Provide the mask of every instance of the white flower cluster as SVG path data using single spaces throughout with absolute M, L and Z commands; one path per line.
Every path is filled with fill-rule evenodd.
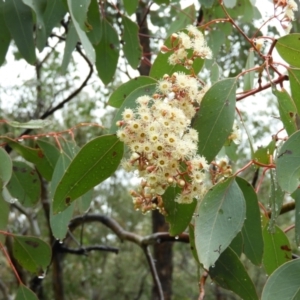
M 136 171 L 142 179 L 140 186 L 137 191 L 131 191 L 135 208 L 145 212 L 155 209 L 159 209 L 161 213 L 165 214 L 163 203 L 161 196 L 169 186 L 176 186 L 181 189 L 175 200 L 179 203 L 190 203 L 195 199 L 201 199 L 211 185 L 209 166 L 205 158 L 197 154 L 198 131 L 190 127 L 192 120 L 207 89 L 195 75 L 189 75 L 179 72 L 171 75 L 166 75 L 157 83 L 157 93 L 151 96 L 141 96 L 136 101 L 137 105 L 135 109 L 128 108 L 123 111 L 121 120 L 117 124 L 120 128 L 117 132 L 118 138 L 127 145 L 131 153 L 130 158 L 123 161 L 122 165 L 126 171 Z M 179 44 L 174 53 L 179 51 L 183 46 L 194 49 L 193 57 L 200 57 L 211 56 L 209 49 L 206 45 L 202 33 L 198 31 L 196 27 L 188 26 L 188 35 L 182 32 L 178 33 Z M 183 56 L 179 59 L 181 64 L 188 66 L 185 61 L 191 59 Z
M 294 12 L 298 10 L 298 6 L 296 2 L 293 0 L 274 0 L 274 3 L 277 5 L 276 8 L 281 7 L 282 7 L 283 11 L 283 17 L 280 21 L 286 33 L 289 33 L 292 27 L 292 26 L 291 22 L 295 20 L 295 17 Z
M 172 47 L 170 50 L 166 45 L 162 46 L 161 51 L 166 52 L 173 51 L 173 53 L 169 56 L 168 61 L 170 65 L 181 64 L 188 68 L 192 65 L 195 58 L 210 59 L 212 58 L 212 51 L 207 45 L 202 32 L 198 30 L 194 25 L 188 25 L 187 28 L 187 34 L 184 32 L 180 32 L 177 34 L 172 34 L 171 39 Z M 191 54 L 190 55 L 189 50 L 191 50 Z

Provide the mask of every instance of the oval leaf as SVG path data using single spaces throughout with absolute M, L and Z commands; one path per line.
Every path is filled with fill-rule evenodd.
M 227 248 L 220 256 L 213 267 L 210 267 L 209 272 L 211 279 L 219 285 L 224 288 L 232 291 L 238 295 L 245 300 L 254 300 L 258 299 L 258 297 L 254 285 L 247 272 L 244 266 L 235 252 L 231 248 Z
M 300 146 L 299 148 L 300 142 L 300 131 L 297 132 L 290 136 L 289 138 L 283 145 L 280 149 L 277 159 L 277 167 L 276 165 L 278 183 L 284 191 L 289 193 L 293 193 L 297 188 L 300 182 Z
M 35 293 L 22 284 L 18 289 L 15 300 L 38 300 L 38 299 Z
M 54 195 L 53 210 L 54 214 L 61 212 L 65 209 L 77 198 L 81 196 L 113 174 L 117 168 L 123 156 L 123 145 L 115 135 L 106 135 L 94 139 L 85 145 L 74 158 L 58 185 Z
M 192 125 L 198 132 L 199 137 L 198 144 L 198 153 L 206 157 L 207 161 L 211 162 L 221 149 L 232 130 L 234 120 L 235 106 L 236 78 L 228 78 L 220 81 L 213 85 L 205 94 L 201 102 L 199 110 Z
M 101 39 L 102 35 L 101 23 L 100 16 L 99 8 L 99 4 L 97 0 L 92 0 L 89 6 L 87 17 L 90 31 L 87 34 L 90 40 L 94 45 L 98 44 Z
M 3 197 L 2 192 L 0 192 L 0 231 L 6 231 L 8 220 L 9 215 L 10 211 L 10 205 Z M 2 234 L 0 234 L 0 243 L 4 244 L 6 236 Z
M 138 0 L 123 0 L 123 4 L 126 11 L 128 15 L 132 15 L 136 10 L 138 5 Z
M 127 17 L 126 16 L 122 16 L 122 22 L 124 30 L 123 39 L 124 40 L 123 49 L 125 56 L 129 64 L 133 69 L 137 68 L 140 62 L 142 54 L 142 48 L 140 44 L 138 35 L 139 33 L 139 28 L 137 24 Z
M 260 211 L 257 196 L 252 186 L 248 182 L 241 178 L 237 177 L 236 181 L 240 188 L 244 196 L 246 203 L 246 218 L 242 230 L 243 241 L 244 243 L 243 251 L 245 254 L 254 265 L 260 265 L 262 262 L 263 252 L 264 246 L 261 226 Z
M 279 38 L 275 46 L 277 50 L 280 55 L 285 61 L 291 65 L 296 67 L 300 67 L 300 62 L 299 58 L 300 52 L 300 34 L 298 33 L 293 33 L 295 34 L 290 34 Z
M 10 157 L 4 149 L 0 147 L 0 188 L 0 192 L 2 189 L 2 187 L 6 186 L 6 185 L 10 179 L 12 174 L 12 162 Z
M 199 259 L 205 269 L 207 269 L 214 264 L 222 252 L 226 249 L 237 234 L 242 228 L 244 222 L 246 210 L 245 200 L 243 194 L 234 179 L 235 178 L 231 178 L 219 183 L 209 190 L 200 204 L 196 213 L 195 220 L 195 232 L 196 246 Z
M 298 115 L 299 117 L 300 113 L 300 69 L 289 68 L 288 71 L 292 97 L 297 109 Z
M 33 28 L 32 13 L 31 9 L 20 0 L 11 0 L 9 1 L 5 1 L 4 8 L 4 16 L 6 24 L 21 54 L 28 63 L 33 65 L 36 61 L 35 48 L 33 36 Z
M 96 67 L 100 78 L 104 84 L 108 84 L 112 79 L 115 73 L 119 56 L 119 41 L 118 34 L 109 22 L 105 19 L 101 21 L 102 29 L 102 35 L 101 39 L 99 43 L 95 48 L 96 52 Z
M 7 186 L 7 188 L 12 196 L 13 197 L 19 200 L 22 205 L 26 207 L 31 207 L 39 201 L 41 193 L 41 183 L 37 171 L 25 163 L 20 161 L 13 161 L 13 173 L 10 181 Z
M 49 245 L 40 239 L 35 237 L 24 236 L 14 235 L 13 249 L 13 253 L 14 257 L 18 260 L 19 264 L 27 270 L 38 275 L 44 274 L 51 260 L 51 249 Z
M 0 1 L 0 29 L 1 27 L 0 34 L 0 39 L 1 43 L 0 52 L 0 66 L 4 63 L 7 51 L 8 50 L 11 39 L 10 33 L 9 30 L 6 25 L 4 17 L 4 1 Z
M 273 273 L 269 278 L 263 290 L 262 295 L 262 300 L 281 300 L 285 299 L 290 300 L 296 300 L 300 299 L 300 280 L 299 276 L 300 270 L 300 259 L 295 260 L 291 261 L 284 264 Z
M 266 271 L 269 275 L 273 273 L 277 268 L 288 261 L 292 259 L 291 253 L 291 249 L 289 241 L 287 237 L 284 233 L 279 227 L 275 226 L 274 231 L 270 233 L 269 226 L 267 223 L 263 230 L 264 245 L 263 264 Z
M 191 220 L 195 210 L 197 202 L 195 199 L 191 204 L 180 204 L 174 201 L 180 190 L 179 188 L 169 187 L 162 196 L 165 209 L 167 213 L 166 220 L 170 225 L 169 232 L 171 236 L 176 236 L 183 232 L 187 227 Z
M 248 91 L 252 89 L 253 88 L 254 78 L 254 71 L 250 71 L 252 72 L 247 72 L 244 76 L 244 91 Z M 245 68 L 247 70 L 253 68 L 255 64 L 254 63 L 254 51 L 255 50 L 251 49 L 249 51 L 247 60 Z

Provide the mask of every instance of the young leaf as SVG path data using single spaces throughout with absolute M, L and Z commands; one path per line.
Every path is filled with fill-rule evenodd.
M 267 224 L 263 230 L 264 245 L 263 264 L 265 269 L 268 275 L 272 274 L 277 268 L 288 261 L 292 259 L 291 252 L 291 247 L 289 241 L 287 237 L 284 233 L 279 227 L 275 226 L 275 230 L 271 233 L 269 229 L 269 224 Z
M 6 186 L 10 179 L 12 174 L 12 162 L 10 157 L 4 149 L 0 147 L 0 187 L 0 191 L 1 191 L 3 186 Z
M 273 94 L 277 97 L 280 117 L 286 131 L 287 131 L 288 135 L 292 135 L 293 133 L 297 131 L 296 118 L 297 113 L 297 109 L 295 104 L 293 100 L 286 90 L 283 89 L 280 91 L 276 89 L 272 89 Z
M 198 152 L 206 158 L 208 162 L 211 162 L 221 149 L 232 130 L 234 120 L 235 106 L 236 78 L 228 78 L 220 81 L 214 84 L 206 93 L 201 101 L 200 108 L 192 124 L 192 125 L 198 132 L 199 137 L 198 144 Z
M 26 287 L 25 285 L 21 284 L 18 289 L 15 300 L 38 300 L 38 299 L 35 293 Z
M 40 119 L 36 120 L 31 120 L 28 122 L 22 123 L 15 121 L 7 121 L 6 124 L 8 124 L 10 126 L 17 128 L 18 128 L 37 129 L 46 127 L 50 125 L 51 125 L 52 122 L 49 120 L 43 120 Z
M 84 31 L 87 12 L 88 6 L 90 2 L 90 0 L 79 0 L 75 1 L 71 0 L 67 0 L 67 3 L 69 8 L 69 12 L 71 16 L 74 26 L 77 32 L 79 38 L 82 44 L 86 54 L 91 63 L 94 64 L 95 60 L 95 51 L 92 45 L 87 36 L 86 32 Z
M 237 176 L 236 181 L 240 188 L 244 196 L 246 203 L 246 218 L 242 230 L 243 241 L 244 243 L 243 251 L 245 254 L 254 265 L 259 265 L 262 263 L 263 251 L 264 246 L 261 226 L 260 211 L 258 204 L 257 196 L 253 188 L 248 182 L 241 178 Z
M 245 199 L 239 187 L 233 178 L 230 178 L 225 181 L 219 183 L 209 190 L 200 204 L 195 216 L 195 235 L 197 252 L 200 261 L 206 269 L 215 264 L 216 261 L 222 252 L 226 249 L 237 234 L 242 228 L 244 222 L 246 211 Z
M 261 300 L 281 300 L 285 299 L 290 300 L 296 300 L 300 299 L 300 282 L 299 278 L 300 268 L 300 259 L 295 259 L 295 260 L 285 263 L 278 268 L 269 278 L 263 290 Z
M 276 146 L 276 142 L 273 140 L 265 147 L 259 147 L 255 152 L 253 156 L 254 159 L 259 162 L 265 164 L 269 164 L 270 160 L 270 154 L 271 156 L 274 152 Z
M 300 69 L 296 69 L 290 68 L 288 70 L 289 78 L 290 82 L 291 92 L 292 97 L 297 109 L 298 115 L 299 117 L 300 113 Z
M 123 0 L 124 7 L 128 15 L 132 15 L 135 12 L 138 5 L 138 0 Z
M 35 205 L 39 201 L 41 194 L 41 184 L 39 176 L 35 170 L 25 163 L 20 161 L 13 161 L 13 173 L 10 181 L 7 186 L 7 190 L 8 189 L 12 197 L 18 199 L 21 204 L 26 207 L 31 207 Z
M 90 29 L 90 30 L 87 34 L 91 42 L 95 45 L 97 45 L 100 41 L 102 36 L 102 32 L 100 16 L 99 8 L 99 4 L 97 0 L 91 0 L 88 11 L 87 15 L 87 19 Z
M 47 1 L 48 0 L 22 0 L 25 4 L 29 6 L 34 11 L 36 18 L 36 25 L 35 23 L 36 31 L 36 45 L 39 51 L 41 52 L 44 48 L 46 45 L 47 38 L 46 33 L 46 29 L 43 18 L 43 14 L 46 7 Z
M 142 54 L 142 48 L 140 44 L 138 35 L 139 31 L 137 24 L 127 17 L 126 16 L 122 16 L 122 22 L 124 30 L 123 39 L 124 44 L 123 45 L 123 49 L 125 56 L 128 61 L 129 65 L 135 70 L 138 66 L 140 62 Z
M 0 52 L 0 66 L 4 63 L 7 51 L 8 50 L 11 39 L 10 33 L 8 28 L 6 25 L 4 17 L 4 7 L 5 3 L 4 1 L 0 1 L 0 29 L 1 27 L 0 34 L 0 39 L 1 43 Z
M 154 79 L 150 77 L 145 76 L 141 76 L 130 80 L 127 82 L 121 85 L 114 91 L 112 93 L 109 99 L 107 104 L 113 107 L 120 108 L 122 104 L 130 93 L 137 89 L 137 88 L 141 88 L 150 84 L 154 84 L 158 82 Z
M 299 148 L 300 140 L 300 130 L 291 135 L 289 138 L 283 145 L 280 149 L 277 158 L 277 167 L 276 165 L 278 183 L 283 190 L 289 193 L 293 193 L 297 188 L 300 182 L 300 146 Z
M 40 275 L 44 273 L 51 260 L 51 249 L 49 245 L 40 239 L 35 237 L 26 236 L 14 235 L 13 249 L 13 253 L 14 257 L 18 260 L 19 264 L 27 270 L 38 275 Z
M 253 88 L 254 78 L 254 71 L 250 71 L 252 72 L 247 72 L 244 76 L 244 91 L 248 91 L 252 89 Z M 246 70 L 250 69 L 254 67 L 254 51 L 255 50 L 251 49 L 249 51 L 247 60 L 245 68 Z
M 171 236 L 176 236 L 183 232 L 191 221 L 193 215 L 196 207 L 197 201 L 195 200 L 190 204 L 180 204 L 174 201 L 180 190 L 179 188 L 169 187 L 162 196 L 164 204 L 165 209 L 167 213 L 166 220 L 170 225 L 169 232 Z
M 112 26 L 108 21 L 104 19 L 105 20 L 101 20 L 102 28 L 102 36 L 99 44 L 95 46 L 96 54 L 96 67 L 100 78 L 104 84 L 108 84 L 112 79 L 115 73 L 119 56 L 119 41 L 118 34 Z
M 122 119 L 122 114 L 125 108 L 130 108 L 134 109 L 137 106 L 136 99 L 141 96 L 147 95 L 151 96 L 155 93 L 156 89 L 156 84 L 148 84 L 136 89 L 129 94 L 123 102 L 121 106 L 117 112 L 113 120 L 112 125 L 110 129 L 110 133 L 114 133 L 119 129 L 116 124 L 116 122 Z
M 50 211 L 50 224 L 53 236 L 57 239 L 62 241 L 65 237 L 67 233 L 68 229 L 68 224 L 72 217 L 74 208 L 74 202 L 65 210 L 58 214 L 53 215 L 53 202 L 51 202 Z M 51 195 L 54 195 L 57 187 L 66 170 L 71 163 L 71 159 L 65 153 L 61 153 L 54 170 L 52 179 L 51 184 Z
M 219 258 L 214 265 L 209 268 L 209 274 L 212 280 L 222 287 L 232 291 L 238 295 L 244 300 L 254 300 L 259 299 L 257 294 L 253 283 L 246 270 L 244 266 L 235 252 L 229 247 L 221 254 Z
M 300 67 L 299 55 L 300 55 L 299 43 L 300 35 L 299 33 L 296 33 L 292 34 L 286 35 L 278 39 L 276 44 L 275 47 L 280 55 L 285 61 L 291 65 L 296 67 Z
M 35 48 L 33 36 L 33 28 L 32 11 L 28 6 L 24 4 L 22 0 L 13 0 L 9 1 L 5 1 L 4 8 L 4 16 L 7 28 L 8 28 L 20 52 L 23 57 L 28 63 L 33 65 L 36 61 Z
M 115 135 L 106 135 L 94 139 L 86 144 L 79 152 L 69 166 L 58 185 L 54 195 L 53 210 L 54 214 L 61 212 L 65 209 L 77 198 L 81 196 L 113 174 L 117 168 L 123 156 L 123 145 Z

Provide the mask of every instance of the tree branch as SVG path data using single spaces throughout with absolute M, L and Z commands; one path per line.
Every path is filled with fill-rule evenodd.
M 115 247 L 112 247 L 100 245 L 95 245 L 91 246 L 83 247 L 76 249 L 69 248 L 62 245 L 58 249 L 59 251 L 63 253 L 67 253 L 79 255 L 85 255 L 89 252 L 94 251 L 103 251 L 112 252 L 117 254 L 119 253 L 119 249 Z

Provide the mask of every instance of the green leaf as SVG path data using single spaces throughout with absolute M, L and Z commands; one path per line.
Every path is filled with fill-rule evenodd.
M 32 168 L 25 163 L 20 161 L 13 161 L 13 173 L 10 182 L 8 183 L 7 188 L 12 196 L 13 197 L 19 200 L 22 205 L 26 207 L 31 207 L 35 205 L 39 201 L 41 193 L 41 183 L 37 171 Z
M 116 70 L 117 65 L 119 56 L 119 43 L 118 34 L 109 22 L 105 19 L 100 22 L 102 22 L 102 35 L 101 39 L 99 43 L 95 48 L 96 52 L 96 67 L 100 78 L 105 85 L 111 82 Z
M 26 287 L 25 285 L 21 284 L 18 289 L 15 300 L 38 300 L 38 299 L 35 293 Z
M 142 48 L 139 41 L 139 28 L 137 24 L 127 17 L 126 16 L 122 16 L 122 22 L 124 30 L 123 39 L 123 49 L 125 56 L 128 61 L 129 65 L 135 70 L 138 66 L 140 62 L 142 54 Z
M 159 52 L 157 56 L 152 65 L 150 72 L 150 76 L 156 79 L 160 79 L 166 74 L 172 75 L 175 72 L 182 72 L 188 74 L 190 74 L 191 71 L 180 65 L 170 65 L 167 59 L 171 56 L 172 52 L 171 51 L 166 53 Z M 204 60 L 199 58 L 196 58 L 192 66 L 193 69 L 195 74 L 198 74 L 202 68 L 204 64 Z M 164 45 L 165 45 L 169 48 L 171 48 L 170 36 L 165 41 Z
M 2 190 L 0 193 L 0 230 L 2 231 L 6 231 L 10 209 L 10 204 L 6 201 L 4 199 L 2 195 Z M 2 234 L 0 234 L 0 243 L 4 244 L 6 236 Z
M 240 231 L 232 241 L 229 246 L 230 249 L 231 247 L 231 251 L 232 250 L 236 253 L 238 257 L 240 257 L 243 251 L 243 237 L 241 232 Z
M 75 1 L 71 0 L 67 0 L 67 3 L 69 8 L 69 12 L 71 16 L 73 23 L 86 54 L 91 63 L 94 64 L 95 62 L 95 51 L 90 41 L 87 36 L 86 32 L 84 31 L 87 12 L 88 6 L 90 2 L 90 0 L 79 0 Z
M 215 0 L 199 0 L 200 4 L 206 7 L 207 8 L 211 8 Z
M 43 152 L 45 158 L 48 162 L 51 168 L 52 174 L 59 158 L 60 152 L 54 145 L 42 139 L 37 139 L 36 142 L 38 146 Z
M 289 193 L 294 192 L 297 188 L 300 182 L 300 146 L 299 148 L 300 140 L 300 131 L 297 132 L 290 136 L 289 138 L 283 145 L 280 149 L 277 158 L 277 162 L 276 166 L 278 183 L 283 190 Z
M 215 82 L 219 81 L 219 75 L 220 71 L 219 66 L 216 62 L 214 62 L 210 70 L 210 79 L 212 84 L 217 83 Z
M 236 78 L 230 78 L 216 82 L 206 93 L 201 102 L 199 110 L 192 125 L 198 132 L 199 139 L 198 142 L 198 153 L 206 158 L 208 162 L 211 162 L 221 149 L 232 130 L 234 120 L 235 106 Z
M 295 241 L 297 246 L 299 247 L 300 245 L 300 189 L 298 189 L 291 195 L 295 201 Z
M 30 162 L 35 164 L 38 170 L 41 174 L 46 180 L 50 181 L 52 176 L 53 170 L 50 164 L 46 158 L 44 152 L 40 149 L 35 149 L 24 146 L 21 144 L 17 142 L 12 139 L 5 137 L 1 137 L 2 139 L 8 143 L 10 147 L 11 147 L 25 159 Z
M 74 202 L 65 210 L 58 214 L 53 215 L 53 202 L 51 202 L 50 211 L 50 226 L 54 237 L 62 241 L 65 237 L 68 231 L 68 226 L 73 214 L 74 206 Z M 56 189 L 66 170 L 71 163 L 71 159 L 65 153 L 61 153 L 54 170 L 52 179 L 51 184 L 51 195 L 54 195 Z M 63 201 L 63 199 L 60 200 Z
M 59 183 L 54 195 L 53 210 L 54 214 L 61 212 L 65 209 L 77 198 L 81 196 L 113 174 L 117 168 L 123 156 L 123 145 L 115 135 L 106 135 L 94 139 L 86 144 L 75 157 L 66 171 L 63 177 Z
M 190 247 L 192 254 L 197 263 L 200 265 L 200 264 L 197 253 L 196 249 L 195 240 L 195 234 L 194 225 L 190 223 L 189 226 L 189 233 Z
M 284 198 L 285 193 L 282 190 L 278 184 L 277 179 L 277 177 L 275 171 L 271 169 L 270 171 L 271 179 L 271 189 L 270 198 L 269 202 L 271 210 L 271 216 L 269 226 L 269 230 L 272 232 L 276 223 L 276 220 L 280 213 L 282 206 Z
M 52 1 L 47 1 L 47 5 L 43 16 L 45 25 L 46 27 L 46 36 L 48 37 L 50 34 L 55 25 L 56 25 L 62 20 L 64 16 L 67 12 L 66 8 L 63 2 L 63 0 L 50 0 Z
M 300 63 L 299 58 L 300 52 L 299 43 L 300 37 L 300 33 L 296 33 L 292 34 L 286 35 L 278 39 L 276 44 L 275 47 L 278 52 L 283 59 L 288 63 L 293 66 L 298 67 L 300 67 Z
M 244 91 L 248 91 L 252 89 L 253 88 L 254 80 L 254 76 L 255 72 L 253 71 L 246 73 L 243 78 L 244 80 Z M 255 66 L 254 61 L 254 50 L 252 49 L 250 49 L 248 55 L 246 63 L 245 69 L 248 70 L 254 67 Z
M 33 36 L 33 27 L 32 14 L 31 9 L 20 0 L 11 0 L 9 1 L 5 1 L 4 8 L 4 16 L 7 28 L 8 28 L 20 52 L 23 57 L 28 63 L 33 65 L 36 61 L 35 48 Z
M 22 0 L 25 4 L 29 6 L 34 12 L 36 17 L 36 23 L 35 25 L 36 29 L 35 34 L 36 32 L 36 45 L 39 51 L 41 52 L 44 48 L 46 45 L 47 38 L 46 33 L 46 29 L 43 18 L 43 14 L 45 10 L 47 4 L 47 0 Z
M 298 115 L 299 117 L 300 113 L 300 69 L 295 69 L 289 68 L 288 71 L 292 97 L 297 109 Z
M 170 2 L 170 0 L 154 0 L 153 2 L 160 5 L 161 4 L 169 4 Z
M 226 40 L 226 36 L 224 32 L 220 29 L 217 28 L 217 29 L 211 31 L 208 37 L 207 36 L 208 42 L 207 44 L 212 51 L 214 57 L 218 57 L 220 52 L 221 47 L 223 46 Z M 211 60 L 207 60 L 206 62 L 211 62 Z
M 288 261 L 292 259 L 291 252 L 291 247 L 289 241 L 287 237 L 281 229 L 277 225 L 272 233 L 269 229 L 269 223 L 264 227 L 263 231 L 264 245 L 263 264 L 267 274 L 269 275 L 273 273 L 277 268 Z
M 299 258 L 284 264 L 275 271 L 269 278 L 263 290 L 262 295 L 262 300 L 296 300 L 300 299 L 300 282 L 299 278 L 300 268 L 300 262 Z
M 254 159 L 259 162 L 265 164 L 269 164 L 270 162 L 270 156 L 272 156 L 274 152 L 276 146 L 276 142 L 273 140 L 265 147 L 259 147 L 255 152 L 253 156 Z
M 37 129 L 46 127 L 52 124 L 53 123 L 49 120 L 43 120 L 40 119 L 36 120 L 31 120 L 28 122 L 21 123 L 16 121 L 6 121 L 6 125 L 7 124 L 10 126 L 17 128 L 18 128 Z
M 65 45 L 64 53 L 62 62 L 61 66 L 61 70 L 60 70 L 62 74 L 65 74 L 67 70 L 67 68 L 70 62 L 72 56 L 73 50 L 74 50 L 79 39 L 75 28 L 72 21 L 70 21 L 68 28 L 68 30 Z
M 158 82 L 154 79 L 150 77 L 145 76 L 141 76 L 130 80 L 127 82 L 121 85 L 114 91 L 113 92 L 110 97 L 107 104 L 114 107 L 119 108 L 125 100 L 129 94 L 138 88 L 142 88 L 143 86 L 147 86 L 147 85 L 156 83 Z
M 10 157 L 4 149 L 0 147 L 0 187 L 0 191 L 1 191 L 3 186 L 6 186 L 10 179 L 12 174 L 12 162 Z
M 166 220 L 170 226 L 169 232 L 172 237 L 178 235 L 184 231 L 190 223 L 196 207 L 197 202 L 195 198 L 191 204 L 180 204 L 174 201 L 181 189 L 173 187 L 169 187 L 162 196 L 165 209 L 167 213 Z
M 242 228 L 244 222 L 246 211 L 245 199 L 239 187 L 233 178 L 230 178 L 225 181 L 219 183 L 209 190 L 199 205 L 195 218 L 195 233 L 197 253 L 200 261 L 206 269 L 215 264 L 221 253 L 226 249 L 237 234 Z
M 96 45 L 100 42 L 102 35 L 102 30 L 100 16 L 98 0 L 91 0 L 91 3 L 88 10 L 87 16 L 89 28 L 90 31 L 87 34 L 91 42 L 95 45 Z
M 244 245 L 243 251 L 250 261 L 255 265 L 259 265 L 262 263 L 263 251 L 264 246 L 261 225 L 260 211 L 258 203 L 257 195 L 252 187 L 248 182 L 241 178 L 237 176 L 236 181 L 240 188 L 244 196 L 246 203 L 246 218 L 242 229 L 242 233 Z
M 123 4 L 126 11 L 128 15 L 132 15 L 136 10 L 138 5 L 138 0 L 123 0 Z
M 187 25 L 191 24 L 196 17 L 196 13 L 195 6 L 194 4 L 191 5 L 182 10 L 176 10 L 177 14 L 176 15 L 176 19 L 171 24 L 168 30 L 167 31 L 166 35 L 169 36 L 173 33 L 174 33 L 185 28 Z
M 125 108 L 130 108 L 134 109 L 137 105 L 136 103 L 136 99 L 141 96 L 146 95 L 152 96 L 155 93 L 157 84 L 148 84 L 136 89 L 129 94 L 125 99 L 123 103 L 117 112 L 113 120 L 112 125 L 110 129 L 110 133 L 114 133 L 120 128 L 116 126 L 116 122 L 122 119 L 122 114 Z
M 286 90 L 283 89 L 280 91 L 276 89 L 272 89 L 273 94 L 277 97 L 279 110 L 280 117 L 286 131 L 287 131 L 288 135 L 290 135 L 297 131 L 296 118 L 297 113 L 297 109 L 293 100 Z
M 245 300 L 254 300 L 259 299 L 256 292 L 254 285 L 241 261 L 239 259 L 237 255 L 231 248 L 227 248 L 220 256 L 215 265 L 209 268 L 209 272 L 211 279 L 219 285 L 224 288 L 232 291 L 238 295 Z
M 35 237 L 26 236 L 14 235 L 13 250 L 13 255 L 18 261 L 21 266 L 27 270 L 38 275 L 41 275 L 45 273 L 46 269 L 50 263 L 51 259 L 51 249 L 49 245 L 40 239 Z
M 4 7 L 5 3 L 4 1 L 0 1 L 0 29 L 1 27 L 0 34 L 0 40 L 1 44 L 0 51 L 0 66 L 4 63 L 7 51 L 8 50 L 11 39 L 10 33 L 8 28 L 6 25 L 4 17 Z

